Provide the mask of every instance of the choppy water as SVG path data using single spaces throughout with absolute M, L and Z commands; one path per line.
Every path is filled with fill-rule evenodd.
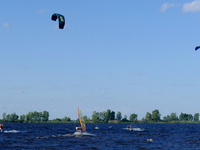
M 12 124 L 4 123 L 4 132 L 0 133 L 0 149 L 41 149 L 80 149 L 108 149 L 112 150 L 114 149 L 118 150 L 125 149 L 187 149 L 200 149 L 200 124 L 132 124 L 133 131 L 127 130 L 127 124 L 86 124 L 87 128 L 87 132 L 82 135 L 75 133 L 75 126 L 78 124 L 52 124 L 54 123 L 46 124 Z

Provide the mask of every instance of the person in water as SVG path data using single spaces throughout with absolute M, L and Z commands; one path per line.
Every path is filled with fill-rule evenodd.
M 78 131 L 82 133 L 82 131 L 77 129 L 82 128 L 77 125 L 76 126 L 76 131 Z
M 129 127 L 131 126 L 127 125 L 128 130 L 133 131 L 133 129 Z
M 1 132 L 3 132 L 3 128 L 2 130 L 3 124 L 0 124 L 0 128 Z

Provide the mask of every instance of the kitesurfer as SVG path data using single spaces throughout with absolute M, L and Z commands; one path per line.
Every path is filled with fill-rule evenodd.
M 2 130 L 3 124 L 0 124 L 0 128 L 1 132 L 3 132 L 3 128 Z
M 133 131 L 133 129 L 129 127 L 131 126 L 127 125 L 128 130 Z
M 76 126 L 76 131 L 83 133 L 81 132 L 83 131 L 77 129 L 82 128 L 77 125 Z

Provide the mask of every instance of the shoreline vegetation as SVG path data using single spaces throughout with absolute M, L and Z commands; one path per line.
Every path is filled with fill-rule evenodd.
M 161 114 L 159 112 L 159 110 L 155 109 L 155 110 L 151 112 L 153 113 L 147 112 L 145 116 L 140 120 L 137 119 L 138 115 L 134 113 L 129 116 L 129 119 L 126 114 L 122 118 L 122 114 L 119 110 L 116 114 L 115 112 L 110 110 L 111 109 L 107 109 L 107 111 L 99 112 L 93 111 L 91 118 L 87 117 L 88 116 L 83 116 L 85 123 L 200 123 L 199 118 L 199 113 L 195 113 L 194 116 L 191 114 L 181 113 L 178 117 L 176 113 L 171 113 L 170 115 L 164 116 L 162 120 L 161 118 Z M 49 120 L 49 112 L 45 110 L 46 111 L 40 112 L 35 111 L 33 112 L 29 112 L 28 114 L 24 115 L 24 114 L 19 116 L 15 113 L 9 114 L 3 113 L 2 117 L 3 117 L 0 121 L 0 122 L 5 123 L 79 123 L 79 119 L 75 120 L 71 120 L 71 118 L 70 117 L 58 118 L 51 120 Z

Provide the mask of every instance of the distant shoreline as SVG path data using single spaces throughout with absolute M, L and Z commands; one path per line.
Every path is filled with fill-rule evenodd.
M 199 113 L 195 113 L 194 115 L 191 114 L 181 113 L 178 117 L 176 113 L 171 113 L 170 115 L 164 116 L 162 120 L 161 117 L 161 113 L 160 115 L 159 110 L 155 109 L 152 113 L 148 112 L 146 114 L 141 120 L 137 120 L 138 116 L 136 113 L 130 114 L 129 119 L 126 114 L 122 118 L 122 114 L 119 110 L 116 114 L 115 111 L 108 110 L 106 111 L 101 112 L 93 111 L 92 117 L 82 116 L 82 117 L 85 123 L 132 123 L 130 124 L 137 123 L 187 123 L 200 123 L 199 118 Z M 75 120 L 71 120 L 71 118 L 70 117 L 58 118 L 51 120 L 49 120 L 49 112 L 45 110 L 46 111 L 40 112 L 35 111 L 33 112 L 29 112 L 28 114 L 24 115 L 24 114 L 19 116 L 15 113 L 9 114 L 3 113 L 3 117 L 0 121 L 2 123 L 6 122 L 7 123 L 79 123 L 79 119 Z M 78 113 L 77 116 L 78 118 Z
M 96 123 L 91 121 L 87 121 L 84 123 L 88 123 L 103 124 L 101 123 L 110 124 L 124 124 L 122 123 L 127 124 L 199 124 L 200 122 L 200 121 L 173 121 L 169 122 L 159 121 L 158 122 L 148 121 L 144 122 L 146 121 L 139 121 L 141 120 L 132 122 L 131 121 L 127 122 L 123 122 L 118 120 L 111 120 L 108 122 L 100 122 Z M 79 123 L 79 121 L 69 121 L 65 122 L 59 121 L 61 122 L 51 120 L 47 121 L 43 121 L 39 122 L 40 121 L 22 122 L 19 121 L 15 122 L 7 122 L 7 121 L 5 122 L 1 120 L 0 119 L 0 123 L 20 123 L 18 124 L 25 123 L 42 123 L 40 124 L 45 123 Z

